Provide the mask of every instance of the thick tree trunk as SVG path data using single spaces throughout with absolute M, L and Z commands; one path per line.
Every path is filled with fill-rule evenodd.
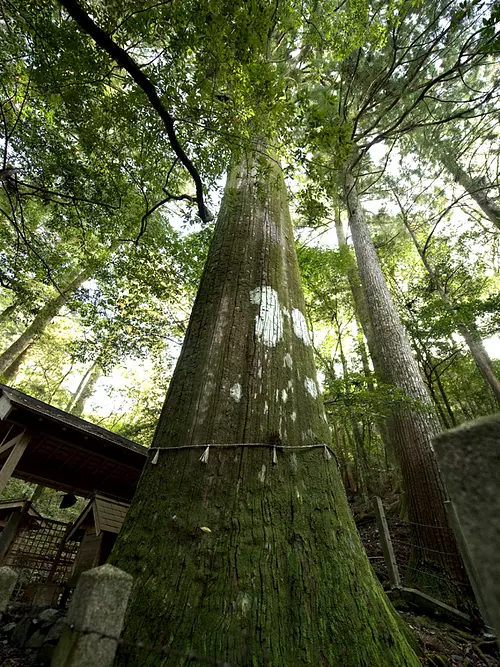
M 435 566 L 443 570 L 455 581 L 463 582 L 467 579 L 453 534 L 449 528 L 443 503 L 447 496 L 432 449 L 431 438 L 441 430 L 431 401 L 382 273 L 376 252 L 357 193 L 354 176 L 348 163 L 345 170 L 344 190 L 349 212 L 349 218 L 359 271 L 370 318 L 375 334 L 374 343 L 383 381 L 400 389 L 406 398 L 395 407 L 387 423 L 391 433 L 391 442 L 395 447 L 400 463 L 409 516 L 411 522 L 413 550 L 410 567 L 423 571 Z M 409 571 L 409 580 L 416 573 Z
M 496 201 L 488 196 L 487 189 L 481 179 L 471 177 L 458 163 L 450 152 L 445 154 L 440 151 L 438 158 L 445 167 L 452 175 L 457 183 L 458 182 L 475 201 L 494 225 L 500 228 L 500 207 Z
M 474 361 L 486 384 L 492 391 L 497 403 L 500 404 L 500 382 L 496 375 L 492 362 L 485 348 L 479 332 L 474 322 L 467 322 L 463 320 L 456 310 L 444 288 L 425 254 L 421 248 L 416 237 L 405 216 L 403 215 L 403 221 L 417 251 L 432 281 L 448 311 L 452 316 L 458 330 L 466 342 Z
M 156 432 L 152 451 L 110 561 L 134 575 L 134 585 L 126 621 L 125 640 L 173 647 L 166 658 L 123 645 L 116 664 L 133 666 L 184 665 L 188 650 L 210 659 L 241 666 L 262 665 L 277 667 L 284 665 L 419 665 L 370 567 L 353 524 L 334 459 L 325 460 L 323 448 L 306 448 L 313 443 L 329 443 L 329 432 L 317 383 L 283 178 L 275 161 L 247 160 L 231 171 L 211 247 L 183 347 Z M 228 448 L 211 448 L 206 464 L 199 458 L 208 443 L 228 443 Z M 274 464 L 272 443 L 298 449 L 279 449 Z M 237 443 L 268 443 L 251 447 Z

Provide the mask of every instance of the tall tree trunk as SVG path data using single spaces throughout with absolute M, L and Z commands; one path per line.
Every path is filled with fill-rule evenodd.
M 497 403 L 500 405 L 500 382 L 496 375 L 492 362 L 485 348 L 479 332 L 474 322 L 468 322 L 463 320 L 452 303 L 448 295 L 425 254 L 419 244 L 415 234 L 410 225 L 405 215 L 403 213 L 402 218 L 406 228 L 421 259 L 432 281 L 448 311 L 452 316 L 458 330 L 465 340 L 474 361 L 486 384 L 492 391 Z
M 163 658 L 122 645 L 117 663 L 129 667 L 185 664 L 179 656 L 192 652 L 211 659 L 242 666 L 259 665 L 419 665 L 401 632 L 401 628 L 371 570 L 352 521 L 335 461 L 324 459 L 324 448 L 306 448 L 309 444 L 329 442 L 330 434 L 317 384 L 283 176 L 275 160 L 245 160 L 231 171 L 200 287 L 184 343 L 160 419 L 151 453 L 110 561 L 134 575 L 134 585 L 126 619 L 125 639 L 158 645 L 169 644 L 176 653 Z M 229 443 L 229 448 L 211 448 L 206 465 L 199 457 L 207 443 Z M 272 443 L 298 449 L 277 449 L 277 461 L 274 465 Z M 237 443 L 268 443 L 251 447 Z
M 450 152 L 444 153 L 441 150 L 437 156 L 440 161 L 452 175 L 457 183 L 458 182 L 474 200 L 493 224 L 500 229 L 500 207 L 496 201 L 488 196 L 486 187 L 481 179 L 471 177 L 458 163 Z
M 76 416 L 81 417 L 84 411 L 86 403 L 93 393 L 98 381 L 102 375 L 102 371 L 98 358 L 88 369 L 82 378 L 73 396 L 66 407 L 66 411 L 70 412 Z
M 335 219 L 335 229 L 340 253 L 346 258 L 347 264 L 347 276 L 354 303 L 355 310 L 356 314 L 359 319 L 368 347 L 375 371 L 379 373 L 379 361 L 377 357 L 377 347 L 375 341 L 375 334 L 371 320 L 365 294 L 360 280 L 360 276 L 354 259 L 351 254 L 344 232 L 340 214 L 340 209 L 337 209 Z
M 16 377 L 18 373 L 20 368 L 24 362 L 33 344 L 29 344 L 14 360 L 12 364 L 6 368 L 3 374 L 3 377 L 7 383 L 11 383 Z
M 376 375 L 381 379 L 383 375 L 375 339 L 376 335 L 373 327 L 365 295 L 356 263 L 347 243 L 341 219 L 340 208 L 338 208 L 335 217 L 335 227 L 339 250 L 345 257 L 347 264 L 347 275 L 350 288 L 353 299 L 356 316 L 360 323 L 365 338 Z M 387 453 L 393 453 L 394 447 L 391 441 L 391 432 L 384 420 L 378 419 L 375 424 Z M 363 360 L 363 366 L 369 380 L 369 387 L 372 391 L 375 387 L 371 374 L 366 372 L 366 360 Z
M 383 275 L 356 188 L 355 178 L 349 161 L 345 167 L 344 190 L 348 206 L 350 226 L 366 303 L 375 335 L 376 354 L 384 382 L 399 388 L 407 399 L 395 406 L 388 422 L 393 443 L 400 463 L 414 546 L 410 565 L 417 570 L 442 569 L 455 581 L 463 582 L 467 579 L 453 533 L 449 528 L 443 503 L 447 496 L 437 465 L 430 440 L 441 430 L 427 389 L 423 381 Z

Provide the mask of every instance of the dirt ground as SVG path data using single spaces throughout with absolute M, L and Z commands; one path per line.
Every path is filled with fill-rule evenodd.
M 486 633 L 475 634 L 468 628 L 454 624 L 407 609 L 403 610 L 398 609 L 400 614 L 417 636 L 425 656 L 422 660 L 424 665 L 436 667 L 454 666 L 467 667 L 498 667 L 500 663 L 500 651 L 494 638 Z M 357 522 L 358 530 L 375 573 L 385 588 L 389 589 L 389 582 L 374 516 L 363 516 L 364 511 L 357 511 L 353 507 L 355 516 L 361 517 Z M 396 559 L 402 577 L 409 561 L 409 548 L 404 544 L 409 542 L 408 525 L 397 517 L 396 511 L 386 513 Z

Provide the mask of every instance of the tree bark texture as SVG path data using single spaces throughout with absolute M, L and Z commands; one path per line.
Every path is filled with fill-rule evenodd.
M 458 163 L 450 152 L 444 153 L 440 152 L 438 158 L 441 162 L 454 178 L 466 191 L 469 195 L 478 205 L 489 219 L 496 227 L 500 228 L 500 207 L 496 201 L 487 195 L 487 188 L 481 179 L 471 177 Z
M 447 576 L 458 582 L 466 582 L 467 578 L 453 533 L 449 527 L 443 503 L 447 496 L 437 465 L 430 439 L 441 430 L 433 406 L 383 275 L 356 188 L 355 177 L 348 162 L 345 169 L 344 189 L 349 213 L 349 219 L 359 272 L 373 329 L 377 357 L 383 381 L 402 391 L 404 399 L 395 406 L 387 423 L 400 464 L 411 526 L 413 549 L 411 565 L 416 570 L 431 569 L 435 566 L 445 571 Z M 416 573 L 408 571 L 407 581 L 415 580 Z
M 11 304 L 5 308 L 1 313 L 0 311 L 0 326 L 3 326 L 7 320 L 9 320 L 14 314 L 18 306 L 19 305 L 15 302 Z
M 135 581 L 126 621 L 125 640 L 172 647 L 171 655 L 163 657 L 121 646 L 118 666 L 184 665 L 188 650 L 209 659 L 241 666 L 326 665 L 419 665 L 404 633 L 371 570 L 352 521 L 335 460 L 325 459 L 324 448 L 306 449 L 308 444 L 329 442 L 329 431 L 316 378 L 283 176 L 274 159 L 247 159 L 230 172 L 210 251 L 180 357 L 166 399 L 153 444 L 159 453 L 152 452 L 110 561 L 133 575 Z M 231 448 L 211 448 L 206 464 L 199 460 L 204 449 L 180 449 L 210 443 L 231 443 Z M 273 443 L 278 445 L 275 464 L 272 447 L 243 447 L 237 443 Z M 280 445 L 300 447 L 295 450 L 279 449 Z
M 467 345 L 477 367 L 486 384 L 491 390 L 497 403 L 500 404 L 500 382 L 496 375 L 492 362 L 485 348 L 481 337 L 475 323 L 470 321 L 464 321 L 457 312 L 442 284 L 435 272 L 428 259 L 421 248 L 414 233 L 404 215 L 403 220 L 407 230 L 411 237 L 414 245 L 431 279 L 447 309 L 451 314 L 456 324 L 457 329 L 464 339 Z

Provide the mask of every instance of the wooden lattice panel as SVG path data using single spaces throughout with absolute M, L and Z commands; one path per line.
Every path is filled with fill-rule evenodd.
M 49 582 L 63 584 L 68 581 L 78 548 L 78 542 L 63 542 L 69 524 L 49 519 L 37 519 L 30 522 L 30 525 L 17 536 L 7 556 L 5 564 L 10 566 L 19 573 L 18 588 L 18 597 L 28 585 L 45 583 Z

